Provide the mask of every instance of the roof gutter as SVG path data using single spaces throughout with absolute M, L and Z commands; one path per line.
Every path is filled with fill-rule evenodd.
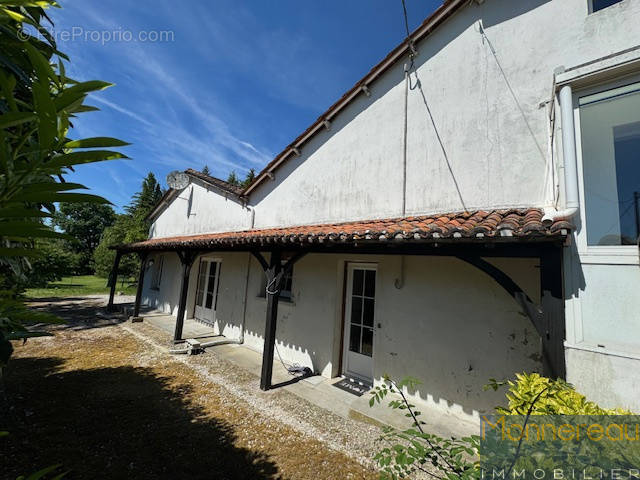
M 275 157 L 256 178 L 240 195 L 246 196 L 265 180 L 273 177 L 273 173 L 284 161 L 292 156 L 297 156 L 296 152 L 300 150 L 303 144 L 324 128 L 328 128 L 329 122 L 336 116 L 360 94 L 370 96 L 370 84 L 402 58 L 409 50 L 409 44 L 406 39 L 402 44 L 398 45 L 389 55 L 378 64 L 340 99 L 335 103 L 322 115 L 302 134 L 291 144 Z M 410 36 L 413 43 L 417 43 L 427 36 L 458 9 L 468 4 L 470 0 L 446 0 L 443 4 L 416 29 Z

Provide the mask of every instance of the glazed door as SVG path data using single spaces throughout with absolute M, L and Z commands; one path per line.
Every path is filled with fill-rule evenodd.
M 347 270 L 347 285 L 345 311 L 345 319 L 343 368 L 345 376 L 354 377 L 371 383 L 373 378 L 374 317 L 375 313 L 376 265 L 360 264 L 350 264 Z
M 203 322 L 212 324 L 215 320 L 215 313 L 219 273 L 220 267 L 220 262 L 206 259 L 201 259 L 198 272 L 195 306 L 195 318 Z

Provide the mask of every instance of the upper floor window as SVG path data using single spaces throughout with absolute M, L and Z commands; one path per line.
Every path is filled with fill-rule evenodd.
M 151 288 L 155 290 L 159 290 L 161 282 L 163 267 L 164 260 L 164 256 L 161 255 L 156 258 L 152 267 L 153 269 L 151 283 Z
M 640 232 L 640 83 L 636 83 L 585 96 L 579 99 L 584 184 L 585 216 L 587 244 L 593 246 L 636 245 Z
M 619 3 L 623 0 L 591 0 L 591 10 L 592 12 L 596 12 L 603 9 L 613 5 L 617 3 Z

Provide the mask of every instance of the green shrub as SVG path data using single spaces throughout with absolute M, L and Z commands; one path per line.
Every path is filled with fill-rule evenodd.
M 527 415 L 532 405 L 530 415 L 633 415 L 630 411 L 619 408 L 613 409 L 605 409 L 590 401 L 583 395 L 576 391 L 572 385 L 560 379 L 553 380 L 535 373 L 527 374 L 516 374 L 516 381 L 510 381 L 503 383 L 492 381 L 489 387 L 496 389 L 501 385 L 508 385 L 506 396 L 509 404 L 505 407 L 497 407 L 496 411 L 501 414 L 512 415 Z
M 373 457 L 380 469 L 380 478 L 392 480 L 411 478 L 420 473 L 431 478 L 446 480 L 469 480 L 478 478 L 480 470 L 479 455 L 480 436 L 446 439 L 424 431 L 424 422 L 419 420 L 420 412 L 408 401 L 403 388 L 415 389 L 419 382 L 415 379 L 408 377 L 397 383 L 385 375 L 384 383 L 374 388 L 371 393 L 370 407 L 390 396 L 394 397 L 388 404 L 390 408 L 400 410 L 413 421 L 412 427 L 402 431 L 389 427 L 383 427 L 383 434 L 380 438 L 388 445 Z M 605 409 L 590 401 L 583 395 L 577 392 L 571 384 L 559 379 L 549 379 L 536 373 L 528 374 L 516 374 L 516 381 L 498 382 L 492 378 L 485 389 L 491 388 L 495 390 L 504 386 L 509 387 L 506 396 L 509 404 L 505 407 L 496 407 L 496 413 L 503 415 L 634 415 L 630 412 L 622 409 Z M 625 452 L 616 452 L 609 449 L 606 453 L 613 458 L 632 457 L 634 461 L 640 462 L 640 454 Z

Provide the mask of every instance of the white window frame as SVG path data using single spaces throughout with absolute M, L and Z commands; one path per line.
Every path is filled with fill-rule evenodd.
M 159 291 L 160 289 L 162 278 L 164 259 L 164 255 L 158 255 L 154 260 L 151 282 L 150 287 L 152 290 Z
M 621 77 L 613 81 L 599 83 L 574 91 L 573 99 L 576 149 L 578 158 L 578 177 L 579 183 L 581 228 L 576 237 L 576 244 L 582 263 L 603 264 L 615 264 L 636 265 L 640 264 L 638 247 L 631 245 L 609 246 L 589 246 L 587 240 L 586 209 L 582 143 L 581 120 L 579 98 L 601 92 L 605 92 L 632 83 L 640 82 L 640 73 Z

